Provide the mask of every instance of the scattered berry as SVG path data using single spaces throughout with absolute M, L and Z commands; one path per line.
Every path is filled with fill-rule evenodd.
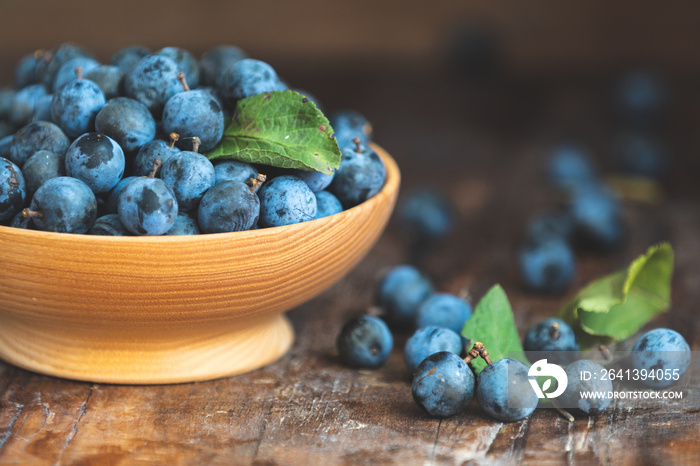
M 347 366 L 363 369 L 376 369 L 385 363 L 393 346 L 393 337 L 388 327 L 380 318 L 372 316 L 361 316 L 346 323 L 340 332 L 337 342 L 337 347 L 341 358 Z

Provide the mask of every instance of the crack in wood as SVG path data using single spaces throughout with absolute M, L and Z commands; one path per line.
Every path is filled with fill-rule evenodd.
M 435 434 L 433 445 L 430 456 L 431 460 L 435 460 L 436 455 L 436 451 L 439 435 L 440 430 L 442 422 L 441 418 L 438 422 L 437 428 Z
M 274 405 L 274 399 L 270 404 L 269 408 L 267 411 L 259 431 L 259 434 L 252 457 L 251 463 L 256 463 L 259 450 L 265 436 L 267 425 L 272 415 L 272 409 Z
M 526 417 L 521 423 L 520 428 L 518 432 L 513 438 L 511 449 L 511 458 L 518 457 L 518 463 L 524 454 L 525 448 L 527 442 L 527 438 L 529 434 L 530 422 L 530 417 Z M 523 442 L 515 442 L 522 437 Z M 516 451 L 516 447 L 519 445 L 518 451 Z
M 566 462 L 570 465 L 574 464 L 574 447 L 573 449 L 574 440 L 573 431 L 575 424 L 574 422 L 567 422 L 567 438 L 565 450 L 566 452 Z
M 74 438 L 78 431 L 78 425 L 82 418 L 85 414 L 87 405 L 93 393 L 93 391 L 98 387 L 94 385 L 90 387 L 88 394 L 81 404 L 78 416 L 68 436 L 65 441 L 56 463 L 60 465 L 63 455 Z
M 14 404 L 17 409 L 17 413 L 14 415 L 9 424 L 8 429 L 4 437 L 0 441 L 0 450 L 1 452 L 6 443 L 12 435 L 15 424 L 17 420 L 22 413 L 25 405 L 15 402 L 15 395 L 13 391 L 10 396 L 10 401 Z

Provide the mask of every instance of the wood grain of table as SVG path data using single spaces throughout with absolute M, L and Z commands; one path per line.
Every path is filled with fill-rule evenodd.
M 406 335 L 397 333 L 395 347 L 386 365 L 375 371 L 354 371 L 340 364 L 334 341 L 344 321 L 371 306 L 376 278 L 385 267 L 416 260 L 441 290 L 456 292 L 466 287 L 477 300 L 492 284 L 501 283 L 509 296 L 521 336 L 537 320 L 553 314 L 575 290 L 594 278 L 623 266 L 653 243 L 668 239 L 677 251 L 671 311 L 655 319 L 648 327 L 666 326 L 679 330 L 695 350 L 700 349 L 700 318 L 700 196 L 689 172 L 697 167 L 697 138 L 692 131 L 698 109 L 686 102 L 662 127 L 662 133 L 680 149 L 671 176 L 662 184 L 667 196 L 661 204 L 624 203 L 629 236 L 624 248 L 607 255 L 580 254 L 576 280 L 565 296 L 545 297 L 524 291 L 518 277 L 515 255 L 524 223 L 534 211 L 561 201 L 543 182 L 541 166 L 548 143 L 582 121 L 579 134 L 597 148 L 604 147 L 613 129 L 600 91 L 605 81 L 554 83 L 502 83 L 497 87 L 469 89 L 458 77 L 432 78 L 421 75 L 401 80 L 389 71 L 374 79 L 346 74 L 312 76 L 289 69 L 287 74 L 305 82 L 333 107 L 354 106 L 373 118 L 377 141 L 394 154 L 404 172 L 404 192 L 425 183 L 438 184 L 450 194 L 459 212 L 459 227 L 449 239 L 420 255 L 413 254 L 394 221 L 369 255 L 346 278 L 325 293 L 288 313 L 298 336 L 292 350 L 279 361 L 251 373 L 213 381 L 159 386 L 126 386 L 84 383 L 47 377 L 0 363 L 0 464 L 116 465 L 121 464 L 502 464 L 696 464 L 700 463 L 699 410 L 671 401 L 656 409 L 612 405 L 605 413 L 568 422 L 551 409 L 540 409 L 523 421 L 502 424 L 487 417 L 474 400 L 464 412 L 445 420 L 430 419 L 414 404 L 401 352 Z M 699 387 L 700 376 L 695 373 L 692 386 Z

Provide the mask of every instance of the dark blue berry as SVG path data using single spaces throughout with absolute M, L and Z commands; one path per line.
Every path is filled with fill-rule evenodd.
M 92 227 L 87 234 L 105 236 L 127 236 L 130 234 L 120 221 L 118 214 L 108 214 L 96 219 Z
M 351 367 L 365 369 L 375 369 L 383 365 L 388 358 L 393 346 L 393 337 L 387 325 L 379 318 L 372 316 L 363 316 L 351 320 L 344 325 L 337 339 L 337 348 L 341 358 L 345 364 Z
M 189 212 L 195 210 L 199 204 L 201 198 L 208 189 L 215 185 L 215 172 L 213 164 L 204 156 L 195 152 L 187 151 L 182 151 L 172 155 L 163 165 L 160 174 L 161 179 L 167 183 L 173 190 L 177 198 L 179 210 L 183 212 Z
M 10 149 L 12 144 L 13 138 L 13 134 L 0 138 L 0 157 L 10 159 Z
M 25 217 L 22 211 L 19 211 L 13 218 L 9 226 L 13 228 L 30 229 L 32 228 L 31 222 L 31 218 Z
M 125 157 L 121 148 L 114 140 L 103 134 L 97 133 L 86 133 L 74 141 L 67 150 L 65 158 L 65 166 L 67 174 L 84 182 L 96 193 L 105 193 L 112 189 L 121 179 L 125 168 Z
M 232 65 L 236 62 L 246 58 L 245 54 L 239 47 L 223 45 L 212 48 L 203 54 L 200 62 L 200 66 L 203 83 L 209 86 L 218 86 L 218 81 L 222 75 L 223 70 L 228 66 Z
M 118 203 L 119 197 L 124 188 L 132 181 L 138 178 L 137 176 L 123 177 L 109 192 L 106 198 L 104 209 L 107 214 L 118 214 Z
M 390 323 L 397 326 L 406 327 L 414 325 L 416 314 L 420 306 L 434 291 L 430 280 L 418 271 L 414 266 L 402 265 L 391 269 L 379 284 L 376 295 L 377 304 L 382 307 Z
M 68 137 L 75 138 L 94 129 L 95 118 L 106 101 L 105 97 L 98 85 L 88 79 L 73 79 L 55 92 L 52 100 L 51 109 L 52 120 L 59 126 Z
M 421 362 L 426 358 L 431 355 L 438 352 L 448 351 L 458 355 L 462 353 L 463 349 L 463 344 L 462 339 L 459 334 L 450 329 L 431 326 L 417 329 L 407 341 L 404 348 L 404 362 L 409 372 L 413 373 Z
M 316 218 L 322 218 L 342 212 L 342 205 L 338 199 L 331 193 L 327 191 L 321 191 L 315 193 L 317 204 L 317 209 Z
M 260 213 L 260 201 L 255 192 L 258 185 L 253 183 L 252 187 L 241 181 L 225 181 L 216 184 L 206 192 L 202 198 L 198 211 L 198 223 L 203 233 L 216 233 L 248 230 L 257 224 Z
M 623 75 L 618 82 L 616 93 L 616 100 L 620 113 L 633 123 L 646 123 L 659 119 L 668 102 L 668 88 L 662 77 L 650 71 L 638 70 Z
M 458 334 L 461 333 L 465 323 L 471 316 L 472 312 L 472 308 L 465 300 L 453 295 L 445 293 L 435 293 L 422 303 L 417 312 L 416 319 L 416 327 L 441 327 L 450 329 Z
M 319 192 L 327 188 L 331 183 L 335 174 L 333 173 L 329 175 L 321 172 L 300 170 L 295 168 L 294 170 L 290 170 L 289 174 L 299 178 L 306 182 L 310 189 L 315 193 Z
M 169 158 L 174 154 L 181 151 L 175 145 L 176 138 L 171 135 L 171 140 L 168 142 L 161 140 L 154 140 L 149 142 L 142 146 L 135 158 L 132 170 L 134 175 L 141 176 L 148 176 L 152 170 L 156 160 L 160 160 L 162 164 L 166 163 Z M 155 175 L 156 177 L 160 176 L 162 165 L 158 165 Z
M 594 415 L 605 410 L 612 399 L 607 395 L 612 393 L 613 386 L 609 377 L 604 377 L 605 368 L 596 362 L 584 359 L 572 362 L 564 368 L 567 378 L 567 386 L 563 393 L 556 400 L 557 404 L 563 408 L 573 410 L 572 414 Z M 592 395 L 597 392 L 598 396 L 581 396 L 584 391 Z M 587 381 L 582 373 L 588 373 L 590 377 Z
M 31 216 L 33 226 L 40 230 L 65 233 L 87 233 L 96 220 L 97 206 L 94 194 L 84 182 L 72 177 L 57 177 L 47 181 L 38 188 L 33 197 L 29 209 L 25 209 L 25 216 Z
M 99 112 L 95 121 L 95 128 L 97 132 L 105 134 L 117 142 L 122 149 L 127 152 L 138 151 L 142 146 L 151 141 L 155 137 L 156 129 L 156 123 L 146 106 L 135 100 L 125 97 L 118 97 L 108 101 Z
M 342 110 L 332 113 L 329 117 L 329 121 L 335 133 L 335 137 L 339 147 L 343 149 L 347 147 L 355 148 L 354 138 L 359 137 L 362 145 L 366 145 L 371 142 L 373 129 L 371 124 L 363 115 L 356 111 L 352 110 Z
M 194 89 L 199 87 L 200 67 L 194 56 L 184 49 L 176 47 L 166 47 L 156 52 L 154 54 L 168 57 L 176 63 L 178 71 L 183 72 L 187 77 L 190 87 Z
M 552 150 L 549 160 L 548 173 L 550 181 L 554 186 L 565 188 L 588 182 L 595 179 L 595 171 L 588 152 L 584 147 L 574 144 L 562 144 L 557 146 Z
M 570 211 L 574 226 L 574 234 L 577 245 L 588 249 L 599 250 L 611 250 L 622 243 L 624 235 L 620 205 L 617 200 L 607 188 L 596 183 L 591 183 L 580 186 L 572 192 Z
M 101 65 L 85 72 L 84 77 L 96 83 L 100 88 L 105 96 L 106 100 L 110 100 L 123 94 L 124 71 L 115 66 L 107 65 Z
M 59 89 L 64 85 L 76 78 L 76 68 L 81 67 L 83 73 L 86 73 L 98 67 L 100 62 L 88 57 L 75 57 L 65 62 L 59 69 L 54 78 L 51 89 L 55 91 Z
M 235 101 L 255 95 L 267 92 L 278 91 L 287 89 L 287 86 L 280 81 L 274 69 L 268 64 L 258 60 L 245 58 L 229 65 L 223 70 L 221 78 L 218 83 L 219 92 L 228 105 L 235 105 Z
M 224 129 L 224 115 L 219 103 L 210 93 L 200 90 L 190 90 L 181 74 L 183 85 L 186 90 L 171 97 L 165 105 L 162 116 L 163 127 L 166 132 L 179 134 L 182 138 L 197 137 L 201 140 L 201 151 L 207 151 L 213 148 L 222 138 Z
M 30 123 L 19 130 L 14 135 L 10 149 L 10 157 L 17 165 L 22 166 L 29 157 L 41 150 L 47 150 L 63 156 L 71 143 L 68 138 L 59 127 L 52 123 L 44 121 Z
M 41 97 L 36 103 L 30 122 L 45 121 L 49 122 L 52 121 L 51 106 L 53 98 L 53 94 L 48 94 Z
M 26 182 L 28 197 L 30 198 L 41 185 L 50 179 L 66 175 L 64 163 L 65 156 L 64 155 L 45 150 L 39 150 L 24 163 L 22 170 Z
M 128 73 L 136 64 L 141 59 L 151 54 L 150 50 L 148 48 L 141 46 L 129 46 L 118 51 L 110 58 L 110 65 L 115 66 L 125 73 Z
M 552 318 L 540 322 L 532 326 L 526 335 L 523 345 L 525 351 L 542 352 L 548 352 L 547 357 L 551 363 L 563 365 L 567 364 L 578 358 L 579 346 L 574 332 L 568 324 L 560 319 Z
M 663 388 L 672 385 L 685 373 L 690 364 L 691 352 L 689 345 L 679 333 L 673 330 L 665 328 L 657 328 L 642 335 L 634 346 L 632 356 L 632 364 L 634 369 L 647 372 L 647 377 L 640 377 L 641 382 L 645 385 L 654 388 Z M 653 372 L 653 377 L 648 375 Z
M 46 57 L 50 57 L 45 69 L 42 73 L 42 82 L 47 89 L 51 89 L 55 78 L 61 67 L 68 61 L 74 58 L 81 57 L 95 58 L 87 50 L 82 47 L 75 44 L 67 43 L 62 45 L 54 51 L 46 53 Z
M 18 166 L 9 160 L 0 157 L 0 222 L 12 219 L 24 206 L 27 195 L 25 181 L 23 175 Z
M 14 71 L 15 83 L 16 88 L 20 89 L 32 84 L 40 83 L 41 77 L 39 70 L 46 65 L 45 51 L 37 50 L 36 52 L 23 56 L 18 63 Z
M 258 171 L 250 164 L 233 160 L 228 160 L 226 161 L 220 162 L 214 165 L 216 177 L 216 184 L 225 181 L 239 181 L 244 182 L 252 178 L 256 178 Z
M 183 90 L 177 79 L 178 69 L 177 64 L 168 57 L 161 55 L 151 55 L 143 58 L 126 74 L 124 83 L 126 95 L 144 104 L 151 112 L 155 118 L 159 118 L 162 112 L 163 107 L 170 98 Z
M 197 221 L 189 215 L 184 213 L 179 213 L 176 220 L 170 229 L 166 233 L 166 235 L 174 236 L 177 235 L 196 235 L 201 233 Z
M 520 420 L 530 415 L 536 409 L 539 399 L 529 382 L 528 374 L 529 368 L 519 360 L 513 359 L 502 359 L 492 363 L 483 369 L 477 378 L 476 395 L 480 405 L 490 417 L 503 422 L 512 422 Z
M 4 87 L 0 89 L 0 121 L 9 120 L 10 116 L 12 103 L 15 97 L 16 93 L 15 89 Z
M 519 259 L 522 278 L 527 287 L 534 291 L 545 293 L 562 293 L 573 279 L 575 272 L 575 258 L 569 244 L 561 240 L 554 239 L 540 244 L 527 244 L 520 250 Z
M 176 221 L 178 214 L 178 204 L 173 190 L 163 181 L 156 178 L 139 177 L 127 184 L 120 194 L 118 202 L 118 211 L 119 219 L 128 231 L 138 236 L 151 235 L 162 235 L 168 231 Z
M 341 162 L 329 189 L 341 202 L 346 209 L 359 204 L 372 197 L 380 191 L 384 184 L 386 176 L 386 171 L 383 163 L 375 151 L 370 148 L 358 145 L 354 148 L 345 148 L 342 152 Z
M 574 227 L 573 220 L 568 212 L 545 211 L 537 214 L 532 217 L 526 228 L 525 239 L 525 244 L 539 244 L 554 240 L 569 242 L 573 239 L 573 231 Z
M 260 205 L 260 227 L 271 227 L 288 225 L 313 220 L 317 212 L 316 197 L 307 184 L 295 176 L 286 175 L 277 177 L 265 184 L 259 191 Z
M 439 418 L 445 418 L 456 414 L 465 408 L 473 399 L 475 388 L 475 378 L 473 373 L 466 363 L 457 355 L 451 352 L 437 352 L 426 358 L 417 368 L 413 376 L 412 395 L 415 402 L 431 416 Z
M 9 118 L 11 123 L 16 127 L 26 125 L 32 117 L 38 104 L 44 96 L 49 95 L 44 86 L 40 84 L 32 84 L 17 91 L 11 104 Z
M 448 199 L 440 193 L 431 189 L 423 189 L 410 194 L 402 205 L 399 215 L 402 228 L 413 241 L 419 243 L 430 243 L 439 241 L 449 235 L 453 228 L 455 221 L 454 209 Z

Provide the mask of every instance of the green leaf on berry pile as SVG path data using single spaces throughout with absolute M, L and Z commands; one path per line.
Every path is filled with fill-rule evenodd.
M 232 159 L 249 163 L 261 164 L 284 168 L 293 168 L 330 174 L 340 165 L 341 153 L 328 120 L 312 101 L 295 91 L 285 90 L 260 94 L 243 99 L 238 102 L 231 124 L 227 127 L 219 144 L 205 155 L 211 160 Z
M 465 324 L 461 334 L 472 343 L 482 342 L 492 361 L 507 358 L 517 358 L 529 366 L 530 364 L 525 356 L 514 320 L 511 307 L 505 292 L 500 285 L 495 285 L 485 294 L 476 307 L 471 317 Z M 469 362 L 478 374 L 487 366 L 485 362 L 481 357 Z
M 593 281 L 577 294 L 559 313 L 559 317 L 571 324 L 581 336 L 584 346 L 592 346 L 598 343 L 606 343 L 625 339 L 633 335 L 656 315 L 670 309 L 671 283 L 674 259 L 673 249 L 667 242 L 652 247 L 645 253 L 632 262 L 628 268 Z

